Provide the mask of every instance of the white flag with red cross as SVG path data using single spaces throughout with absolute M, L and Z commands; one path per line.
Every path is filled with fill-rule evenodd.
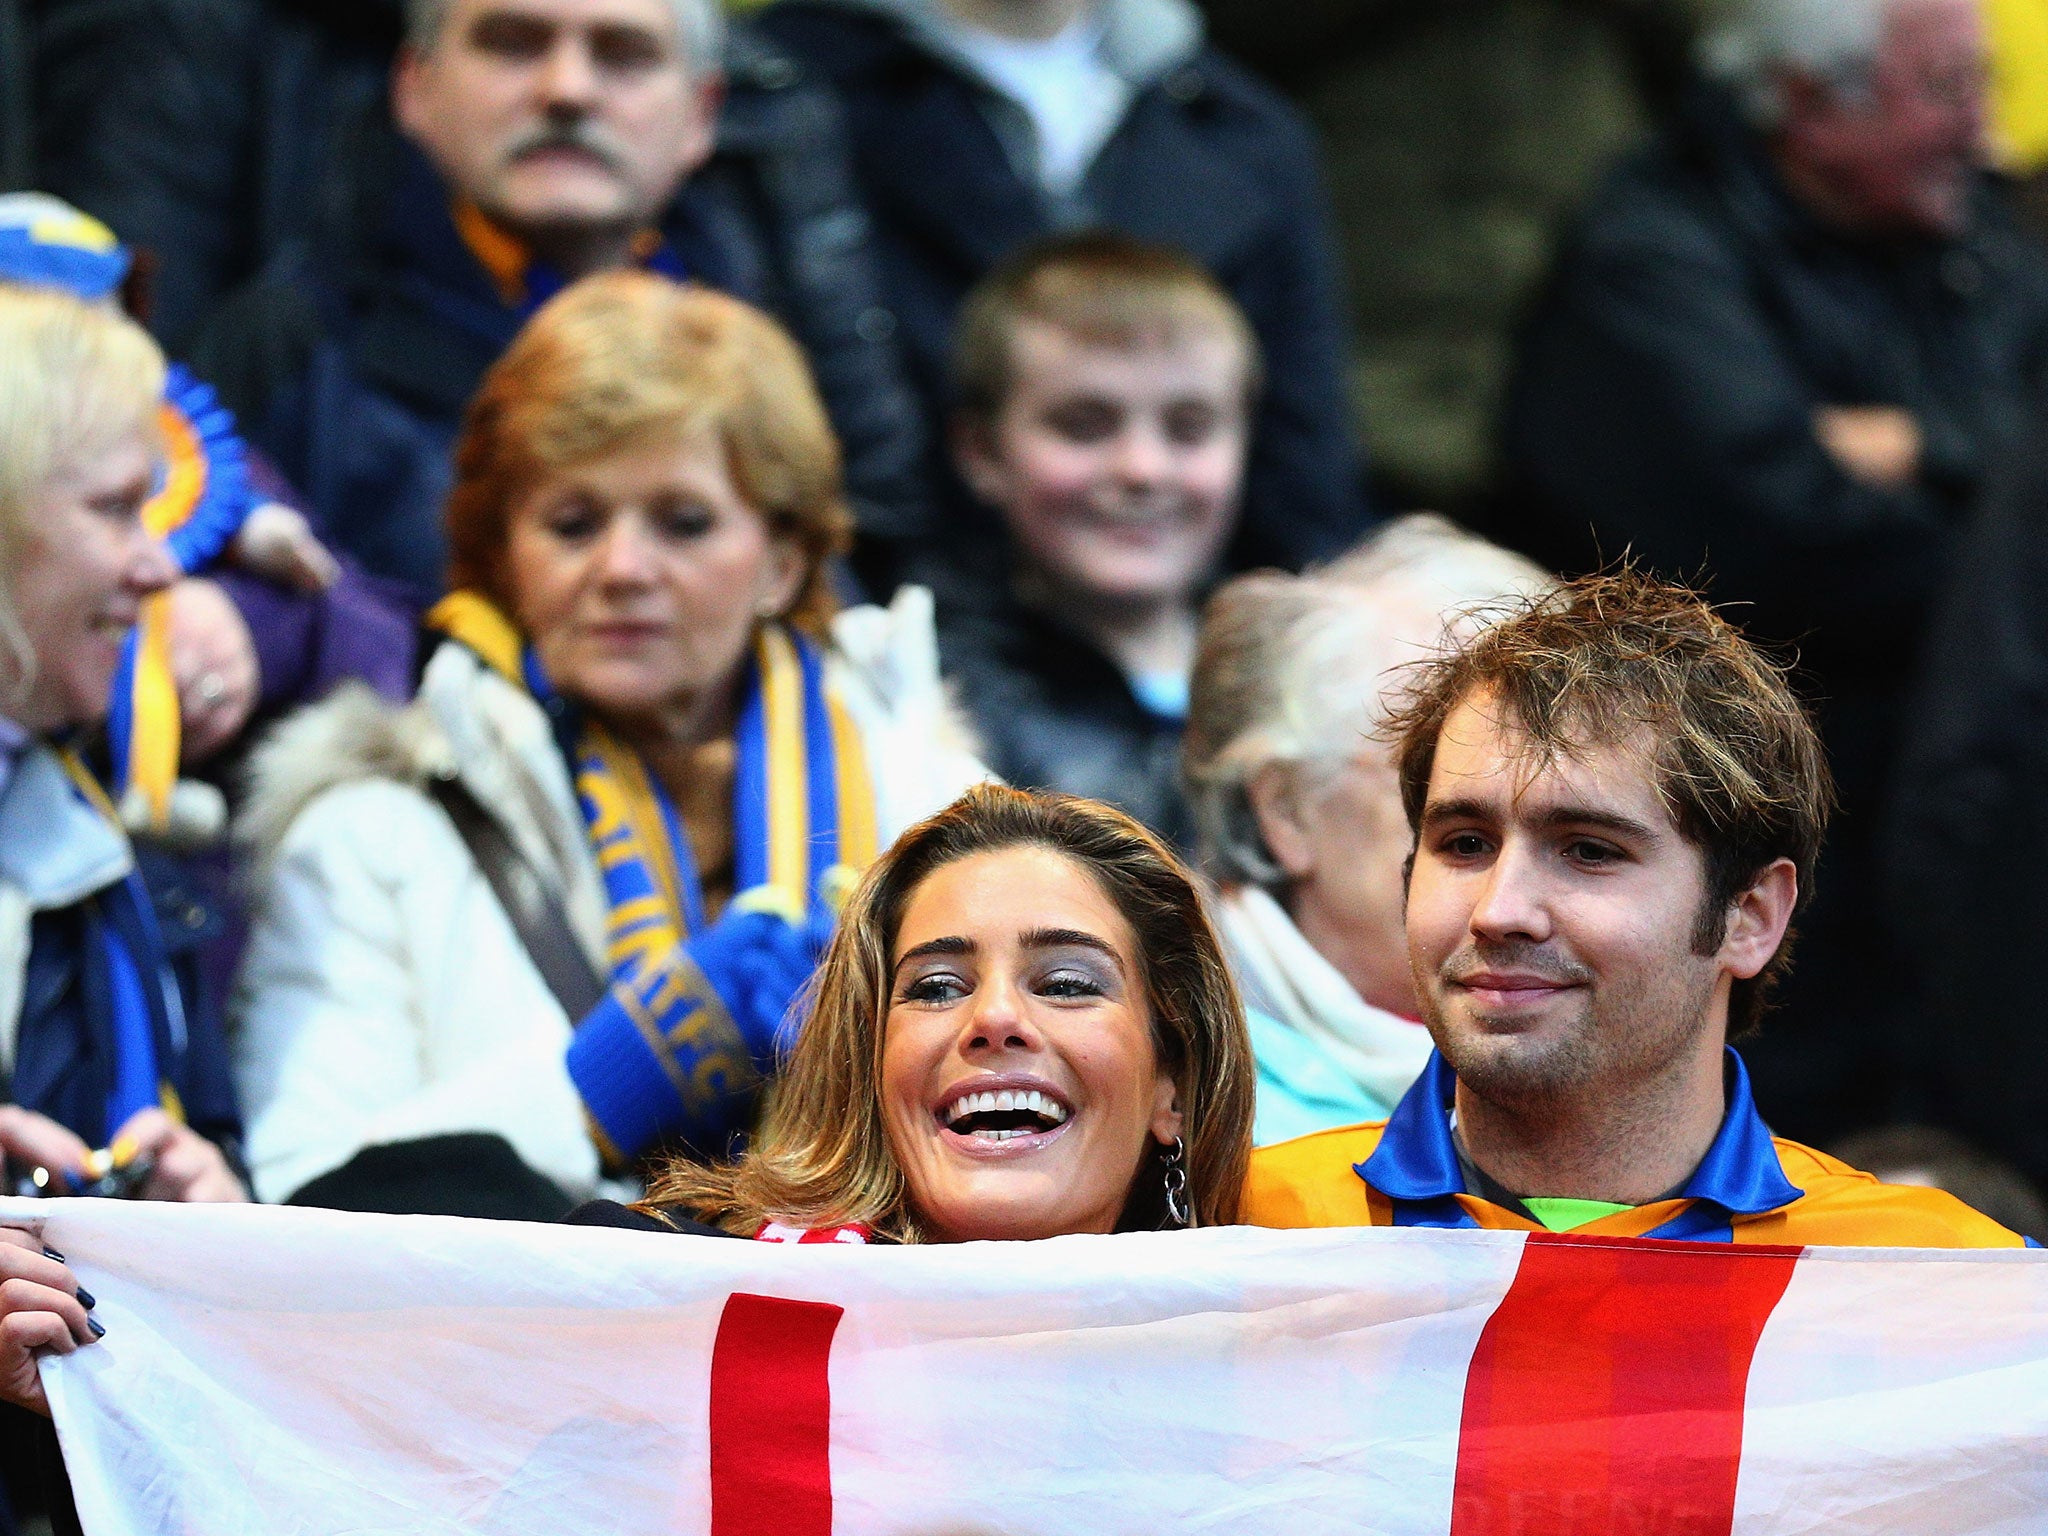
M 1754 1536 L 2048 1532 L 2048 1254 L 1785 1249 L 1415 1230 L 1219 1231 L 914 1248 L 740 1242 L 636 1232 L 266 1209 L 0 1201 L 0 1221 L 36 1220 L 96 1297 L 106 1340 L 43 1370 L 87 1536 L 304 1536 L 402 1532 L 524 1536 L 1040 1536 L 1380 1532 L 1395 1536 Z

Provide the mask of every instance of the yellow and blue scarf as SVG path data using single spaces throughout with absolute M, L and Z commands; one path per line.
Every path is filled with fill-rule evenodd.
M 813 641 L 779 626 L 768 626 L 760 634 L 736 731 L 737 770 L 734 793 L 736 891 L 797 921 L 828 905 L 836 887 L 873 860 L 877 851 L 873 797 L 856 726 L 824 684 L 822 654 Z M 613 971 L 663 957 L 679 943 L 707 930 L 709 923 L 686 831 L 674 804 L 637 756 L 596 722 L 585 722 L 579 731 L 574 764 L 576 787 L 610 902 L 609 951 Z M 530 650 L 521 664 L 527 686 L 544 702 L 552 692 Z
M 562 708 L 535 655 L 500 611 L 475 593 L 456 593 L 435 608 L 429 623 L 472 649 L 505 678 L 530 692 L 565 729 L 564 747 L 609 903 L 608 962 L 614 989 L 581 1031 L 570 1062 L 602 1146 L 619 1163 L 678 1133 L 703 1145 L 727 1123 L 735 1098 L 756 1081 L 757 1060 L 720 994 L 719 980 L 677 957 L 712 930 L 686 829 L 672 800 L 639 757 L 599 724 Z M 848 883 L 877 855 L 877 818 L 864 745 L 855 721 L 826 683 L 823 652 L 813 641 L 781 625 L 767 625 L 758 637 L 735 733 L 735 913 L 774 912 L 796 926 L 828 918 Z

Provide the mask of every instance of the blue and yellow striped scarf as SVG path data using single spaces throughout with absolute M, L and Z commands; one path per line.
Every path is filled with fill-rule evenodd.
M 162 967 L 163 943 L 157 930 L 154 903 L 138 871 L 132 868 L 124 877 L 91 898 L 100 910 L 111 1048 L 104 1115 L 104 1137 L 111 1138 L 138 1111 L 159 1106 L 181 1124 L 184 1120 L 183 1103 L 159 1059 L 160 1042 L 176 1057 L 187 1049 L 187 1025 L 178 984 Z M 120 817 L 98 780 L 75 752 L 60 750 L 59 757 L 79 799 L 96 811 L 117 831 L 122 831 Z
M 736 730 L 737 771 L 734 794 L 735 890 L 753 906 L 768 906 L 798 922 L 825 906 L 877 855 L 877 819 L 865 752 L 856 723 L 825 683 L 823 654 L 814 642 L 778 624 L 761 629 Z M 574 778 L 590 841 L 604 881 L 610 910 L 608 949 L 615 980 L 656 959 L 709 926 L 693 856 L 675 805 L 637 756 L 599 723 L 584 719 L 573 742 Z M 503 612 L 475 592 L 457 592 L 435 607 L 429 625 L 466 645 L 503 676 L 546 702 L 553 692 L 536 659 Z
M 825 658 L 814 642 L 780 625 L 767 625 L 760 634 L 734 737 L 739 763 L 733 789 L 734 890 L 754 905 L 769 905 L 795 922 L 832 903 L 851 877 L 873 862 L 878 849 L 873 792 L 859 730 L 843 702 L 825 684 Z M 627 745 L 587 718 L 572 741 L 574 782 L 610 908 L 610 965 L 615 978 L 707 928 L 707 915 L 686 830 L 670 798 Z M 474 650 L 493 671 L 545 701 L 553 691 L 534 656 L 503 612 L 476 592 L 456 592 L 428 613 L 428 625 Z
M 713 1151 L 758 1081 L 759 1063 L 714 981 L 685 946 L 711 929 L 687 832 L 672 801 L 638 756 L 599 723 L 584 718 L 566 743 L 585 826 L 607 893 L 610 993 L 578 1027 L 566 1063 L 586 1105 L 593 1137 L 611 1166 L 621 1167 L 666 1139 L 681 1135 Z M 853 876 L 877 854 L 877 818 L 864 745 L 852 717 L 826 684 L 823 655 L 815 643 L 781 626 L 765 626 L 759 636 L 737 725 L 734 806 L 736 911 L 774 912 L 800 928 L 831 911 Z M 474 650 L 491 668 L 547 705 L 553 693 L 533 653 L 503 614 L 478 594 L 462 592 L 445 599 L 430 616 L 431 625 Z
M 755 906 L 768 905 L 797 923 L 831 903 L 836 892 L 876 856 L 876 820 L 864 752 L 853 720 L 824 684 L 822 653 L 808 638 L 771 625 L 759 637 L 736 733 L 737 772 L 734 790 L 735 890 Z M 667 956 L 677 943 L 705 931 L 709 921 L 686 831 L 672 801 L 634 753 L 596 722 L 585 722 L 576 745 L 575 783 L 610 905 L 609 960 L 616 979 Z M 530 651 L 524 658 L 524 676 L 537 697 L 547 697 L 548 685 Z

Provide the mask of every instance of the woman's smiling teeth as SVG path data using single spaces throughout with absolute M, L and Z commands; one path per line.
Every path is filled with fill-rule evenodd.
M 955 1133 L 995 1142 L 1052 1131 L 1067 1122 L 1072 1114 L 1068 1107 L 1048 1094 L 1034 1090 L 1003 1090 L 964 1093 L 943 1106 L 940 1117 L 946 1128 Z

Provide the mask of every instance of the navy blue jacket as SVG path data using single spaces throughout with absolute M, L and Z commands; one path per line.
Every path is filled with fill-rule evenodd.
M 32 13 L 26 0 L 0 0 L 0 192 L 31 189 L 34 182 L 33 134 L 33 105 L 31 51 L 33 46 Z
M 247 434 L 306 496 L 330 539 L 375 574 L 406 581 L 423 601 L 439 594 L 443 577 L 442 504 L 453 475 L 449 455 L 469 398 L 526 317 L 505 301 L 454 228 L 446 184 L 378 111 L 351 134 L 316 234 L 288 244 L 257 279 L 221 306 L 194 356 L 237 414 Z M 863 539 L 885 550 L 927 532 L 924 436 L 883 313 L 864 220 L 843 165 L 835 104 L 800 69 L 740 31 L 727 58 L 730 89 L 714 159 L 691 179 L 663 220 L 662 232 L 688 275 L 776 313 L 805 349 L 846 454 L 848 488 Z
M 240 1125 L 218 999 L 201 983 L 200 948 L 221 931 L 218 910 L 179 861 L 144 850 L 137 862 L 153 903 L 154 923 L 142 922 L 119 886 L 74 905 L 36 915 L 34 922 L 9 1099 L 64 1125 L 93 1147 L 105 1147 L 117 1127 L 106 1124 L 106 1103 L 113 1084 L 112 1012 L 103 927 L 115 924 L 148 980 L 156 976 L 174 992 L 178 1019 L 162 1004 L 151 1011 L 161 1077 L 176 1091 L 192 1129 L 228 1150 L 231 1165 L 239 1167 Z
M 1077 631 L 1015 600 L 998 598 L 983 604 L 940 606 L 938 618 L 941 662 L 974 726 L 986 762 L 1004 781 L 1021 788 L 1055 791 L 1111 802 L 1188 854 L 1195 848 L 1195 828 L 1181 788 L 1181 746 L 1186 722 L 1161 716 L 1142 704 L 1120 667 Z
M 147 252 L 147 319 L 167 348 L 181 356 L 219 299 L 257 274 L 287 241 L 309 232 L 343 127 L 381 99 L 403 28 L 403 0 L 34 0 L 34 184 L 67 199 L 107 223 L 130 246 Z
M 1263 347 L 1269 385 L 1256 423 L 1243 519 L 1230 564 L 1295 566 L 1339 553 L 1360 537 L 1367 520 L 1357 451 L 1350 432 L 1344 375 L 1347 342 L 1333 245 L 1313 139 L 1298 111 L 1217 52 L 1204 47 L 1142 88 L 1073 199 L 1056 206 L 1020 176 L 992 117 L 988 93 L 888 14 L 824 0 L 784 0 L 759 14 L 762 30 L 836 84 L 850 125 L 856 173 L 876 231 L 885 283 L 915 387 L 931 421 L 942 421 L 949 408 L 951 340 L 956 313 L 968 290 L 1018 247 L 1066 228 L 1101 226 L 1181 249 L 1216 274 L 1244 309 Z M 945 509 L 973 532 L 975 556 L 999 560 L 1000 530 L 956 488 Z

